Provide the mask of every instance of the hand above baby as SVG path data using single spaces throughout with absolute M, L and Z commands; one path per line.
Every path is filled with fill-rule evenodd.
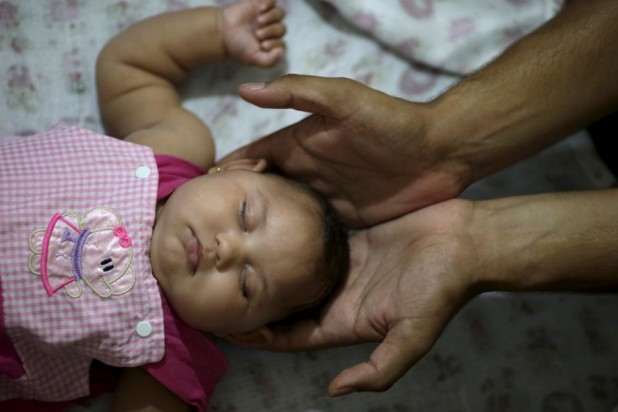
M 335 79 L 307 76 L 287 75 L 266 85 L 254 84 L 240 86 L 240 94 L 246 100 L 261 107 L 274 108 L 291 108 L 312 113 L 309 117 L 242 148 L 222 160 L 222 163 L 237 158 L 264 158 L 289 175 L 302 179 L 326 195 L 336 207 L 345 221 L 352 227 L 363 227 L 400 216 L 405 213 L 439 201 L 455 197 L 468 184 L 462 171 L 466 168 L 450 157 L 450 150 L 442 150 L 429 133 L 429 111 L 422 105 L 395 98 L 348 79 Z

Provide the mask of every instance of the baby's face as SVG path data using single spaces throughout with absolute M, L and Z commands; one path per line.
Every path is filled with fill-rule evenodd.
M 247 171 L 236 170 L 207 175 L 189 181 L 174 192 L 158 215 L 152 238 L 151 261 L 154 273 L 170 304 L 181 318 L 194 328 L 222 336 L 233 333 L 247 332 L 286 316 L 292 308 L 314 301 L 320 294 L 322 286 L 314 273 L 316 258 L 321 254 L 321 229 L 316 202 L 308 195 L 273 176 Z

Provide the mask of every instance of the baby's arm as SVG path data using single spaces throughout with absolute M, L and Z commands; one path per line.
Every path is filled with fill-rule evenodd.
M 274 65 L 283 53 L 282 37 L 286 29 L 281 22 L 283 11 L 276 7 L 273 0 L 245 0 L 224 8 L 205 7 L 158 15 L 135 24 L 113 38 L 102 50 L 97 61 L 97 86 L 100 110 L 103 122 L 110 135 L 152 147 L 156 153 L 173 155 L 186 159 L 203 168 L 211 166 L 214 159 L 214 144 L 208 127 L 195 115 L 182 107 L 176 85 L 185 79 L 189 71 L 200 65 L 219 61 L 227 57 L 243 63 L 266 67 Z

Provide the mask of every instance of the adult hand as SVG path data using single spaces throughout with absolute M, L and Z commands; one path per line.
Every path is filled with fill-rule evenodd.
M 501 56 L 430 103 L 416 104 L 388 96 L 350 80 L 297 76 L 286 76 L 264 86 L 246 85 L 240 87 L 240 95 L 251 103 L 267 108 L 292 108 L 312 113 L 308 118 L 241 149 L 230 157 L 264 157 L 287 174 L 306 181 L 327 195 L 333 202 L 347 223 L 359 227 L 381 222 L 427 205 L 456 196 L 470 183 L 525 158 L 597 119 L 616 110 L 618 53 L 608 53 L 618 32 L 618 3 L 614 0 L 574 0 L 553 19 L 509 49 Z
M 389 96 L 349 79 L 288 75 L 264 85 L 260 84 L 242 85 L 239 90 L 242 97 L 257 106 L 271 108 L 291 108 L 312 113 L 309 117 L 238 150 L 221 161 L 239 158 L 264 158 L 286 174 L 305 181 L 325 194 L 333 203 L 347 224 L 356 227 L 366 226 L 393 218 L 428 205 L 457 196 L 467 184 L 464 170 L 447 157 L 451 146 L 430 140 L 428 112 L 424 106 Z
M 304 350 L 376 341 L 381 342 L 366 361 L 341 371 L 330 384 L 328 389 L 331 396 L 357 391 L 385 391 L 429 350 L 453 315 L 474 295 L 485 290 L 528 291 L 550 290 L 577 291 L 614 291 L 618 289 L 618 256 L 616 244 L 618 229 L 618 189 L 523 196 L 475 202 L 456 199 L 440 203 L 357 233 L 351 239 L 351 271 L 322 311 L 318 320 L 307 320 L 293 325 L 287 330 L 272 330 L 271 341 L 262 348 L 284 351 Z
M 319 320 L 309 320 L 298 323 L 285 330 L 273 330 L 272 341 L 264 348 L 283 351 L 303 350 L 375 341 L 381 342 L 367 361 L 341 371 L 328 386 L 329 395 L 336 396 L 355 391 L 382 391 L 387 389 L 430 349 L 450 319 L 471 296 L 471 271 L 477 268 L 474 244 L 468 237 L 467 226 L 472 212 L 471 201 L 451 200 L 421 210 L 356 234 L 351 239 L 352 265 L 350 273 L 323 311 Z

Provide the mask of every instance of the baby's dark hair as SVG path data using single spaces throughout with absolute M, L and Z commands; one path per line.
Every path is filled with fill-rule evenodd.
M 322 250 L 313 270 L 325 285 L 319 297 L 312 302 L 293 307 L 289 316 L 274 324 L 289 324 L 299 320 L 317 316 L 327 298 L 335 288 L 342 277 L 346 275 L 350 266 L 350 255 L 347 230 L 333 205 L 317 190 L 305 183 L 290 179 L 284 178 L 287 183 L 303 192 L 316 202 L 321 225 Z

